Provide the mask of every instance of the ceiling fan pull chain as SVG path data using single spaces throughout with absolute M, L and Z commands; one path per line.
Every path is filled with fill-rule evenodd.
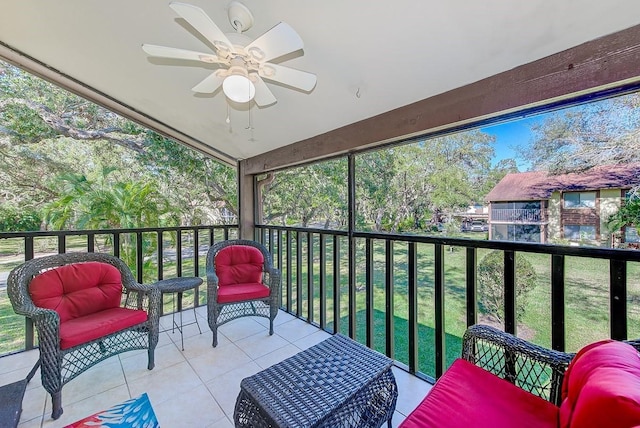
M 244 129 L 250 130 L 253 130 L 252 123 L 252 117 L 251 113 L 252 109 L 252 105 L 250 103 L 248 113 L 248 127 Z

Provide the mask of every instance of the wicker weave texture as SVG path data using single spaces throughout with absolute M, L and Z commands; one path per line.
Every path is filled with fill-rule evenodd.
M 392 369 L 392 360 L 342 335 L 338 334 L 241 382 L 241 391 L 236 402 L 234 418 L 237 427 L 380 427 L 385 421 L 390 422 L 395 409 L 398 392 Z
M 463 337 L 463 358 L 513 383 L 521 388 L 559 406 L 562 382 L 565 371 L 574 354 L 555 351 L 536 345 L 487 325 L 475 325 L 468 328 Z
M 269 334 L 273 334 L 273 322 L 279 310 L 280 300 L 281 275 L 279 270 L 273 267 L 271 254 L 263 245 L 255 241 L 238 239 L 217 242 L 209 248 L 206 258 L 207 292 L 207 304 L 208 322 L 213 334 L 213 347 L 217 346 L 217 330 L 219 326 L 236 318 L 247 316 L 260 316 L 270 319 Z M 254 247 L 261 251 L 264 260 L 263 269 L 263 284 L 270 289 L 270 294 L 266 299 L 248 300 L 243 302 L 223 303 L 218 303 L 218 277 L 215 271 L 215 258 L 222 249 L 236 245 L 249 246 Z
M 61 395 L 62 386 L 97 363 L 122 352 L 138 349 L 148 349 L 148 368 L 152 369 L 154 365 L 154 350 L 158 342 L 159 326 L 160 291 L 155 287 L 137 283 L 127 265 L 120 259 L 112 255 L 100 253 L 70 253 L 48 256 L 29 260 L 13 269 L 7 278 L 7 292 L 15 312 L 32 319 L 38 334 L 42 385 L 52 395 L 53 407 L 52 417 L 56 419 L 62 414 Z M 55 311 L 38 307 L 32 301 L 28 291 L 29 284 L 34 277 L 45 271 L 67 265 L 85 262 L 99 262 L 113 265 L 120 271 L 123 288 L 123 307 L 147 310 L 147 321 L 104 337 L 64 350 L 60 349 L 59 329 L 60 323 L 59 316 Z
M 561 405 L 561 389 L 565 371 L 575 354 L 556 351 L 536 345 L 490 326 L 477 324 L 468 328 L 463 337 L 463 358 L 513 383 L 521 388 L 557 405 Z M 640 339 L 623 341 L 640 350 Z

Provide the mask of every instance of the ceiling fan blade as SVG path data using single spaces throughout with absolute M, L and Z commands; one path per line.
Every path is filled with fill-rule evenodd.
M 254 100 L 259 107 L 263 107 L 271 105 L 277 102 L 277 100 L 264 81 L 255 73 L 251 73 L 252 80 L 254 83 L 255 89 L 255 93 Z
M 266 62 L 298 50 L 303 49 L 303 41 L 293 28 L 284 22 L 281 22 L 275 26 L 245 47 L 245 51 L 256 60 L 260 62 Z
M 259 73 L 261 77 L 309 92 L 316 86 L 317 78 L 315 74 L 271 63 L 268 63 L 259 68 Z
M 176 48 L 147 44 L 142 44 L 142 50 L 151 56 L 165 58 L 190 60 L 199 61 L 207 63 L 220 63 L 227 62 L 217 57 L 215 54 L 205 53 Z
M 217 49 L 230 52 L 234 50 L 233 45 L 221 30 L 201 8 L 189 4 L 177 2 L 171 2 L 169 5 L 176 13 L 184 19 L 195 29 L 207 39 Z
M 223 74 L 218 71 L 212 73 L 198 84 L 192 88 L 192 91 L 199 93 L 212 93 L 216 91 L 222 84 L 225 77 Z

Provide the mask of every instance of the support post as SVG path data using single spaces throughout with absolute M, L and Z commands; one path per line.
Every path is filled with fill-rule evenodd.
M 255 240 L 256 206 L 259 201 L 256 201 L 255 193 L 254 176 L 246 173 L 246 161 L 238 161 L 237 171 L 238 187 L 237 185 L 238 197 L 238 225 L 239 229 L 238 234 L 241 239 Z

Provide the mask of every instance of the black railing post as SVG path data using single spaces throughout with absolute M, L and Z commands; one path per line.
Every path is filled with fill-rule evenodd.
M 286 288 L 287 292 L 286 303 L 286 308 L 289 313 L 293 310 L 292 305 L 292 277 L 291 273 L 292 269 L 292 245 L 291 232 L 287 229 L 286 236 L 286 246 L 287 250 L 286 263 Z
M 114 254 L 112 254 L 116 257 L 120 257 L 120 233 L 115 232 L 114 234 L 113 232 L 113 250 Z
M 326 265 L 327 261 L 326 254 L 326 235 L 322 233 L 319 238 L 319 266 L 320 270 L 319 275 L 319 290 L 320 302 L 319 304 L 320 328 L 324 330 L 326 327 Z
M 277 230 L 277 257 L 275 261 L 273 262 L 277 261 L 277 267 L 281 272 L 282 275 L 283 260 L 282 237 L 282 232 L 279 230 Z
M 348 281 L 348 294 L 349 298 L 348 309 L 348 325 L 349 335 L 352 339 L 356 339 L 356 313 L 357 309 L 356 300 L 356 239 L 354 235 L 356 223 L 355 212 L 356 195 L 355 170 L 355 155 L 351 152 L 347 157 L 348 168 L 347 173 L 348 221 L 348 270 L 349 274 Z
M 158 280 L 162 280 L 163 278 L 163 232 L 158 230 L 157 235 L 157 274 Z
M 182 269 L 183 265 L 182 261 L 182 230 L 177 228 L 176 233 L 176 277 L 182 277 Z
M 333 240 L 333 313 L 334 329 L 333 333 L 336 333 L 340 331 L 341 307 L 341 301 L 340 297 L 341 293 L 341 284 L 340 261 L 341 250 L 340 249 L 340 238 L 338 235 L 334 235 Z
M 625 261 L 617 260 L 610 260 L 610 326 L 611 338 L 615 340 L 627 340 L 627 265 Z
M 66 253 L 66 235 L 58 235 L 58 253 L 61 254 Z
M 298 317 L 302 317 L 302 312 L 303 296 L 301 291 L 302 275 L 302 231 L 297 231 L 296 236 L 296 314 Z
M 34 326 L 33 322 L 31 318 L 25 318 L 25 349 L 29 350 L 34 348 Z M 28 236 L 24 238 L 24 261 L 30 260 L 34 258 L 34 240 L 33 236 Z
M 193 258 L 194 262 L 194 277 L 200 277 L 199 266 L 199 232 L 197 227 L 193 227 L 193 242 L 194 254 Z M 195 290 L 195 296 L 197 298 L 199 286 Z
M 515 276 L 515 251 L 504 251 L 504 304 L 505 332 L 516 335 L 517 325 L 516 303 Z M 505 356 L 505 378 L 513 383 L 516 381 L 516 365 L 515 356 L 512 351 L 506 351 Z
M 34 258 L 34 240 L 33 236 L 26 236 L 24 240 L 24 250 L 25 254 L 24 259 L 25 261 L 30 260 Z
M 564 352 L 566 344 L 565 343 L 565 284 L 564 280 L 565 268 L 565 256 L 555 254 L 551 256 L 551 325 L 552 323 L 551 339 L 552 349 Z
M 144 274 L 143 269 L 144 262 L 143 259 L 143 236 L 142 232 L 136 232 L 136 259 L 137 275 L 137 279 L 139 283 L 143 283 Z
M 194 255 L 193 259 L 194 263 L 194 277 L 200 277 L 199 260 L 199 231 L 197 227 L 193 227 L 193 243 Z M 196 287 L 194 290 L 194 294 L 193 301 L 194 307 L 200 306 L 200 287 Z
M 87 252 L 93 253 L 95 248 L 95 234 L 91 233 L 88 233 L 87 236 Z
M 505 332 L 515 335 L 517 330 L 516 323 L 517 318 L 516 311 L 516 297 L 515 258 L 515 251 L 504 251 L 504 312 Z
M 374 301 L 373 278 L 374 273 L 373 250 L 373 240 L 370 238 L 366 238 L 365 243 L 365 295 L 366 333 L 366 345 L 370 348 L 374 349 L 374 339 L 375 335 L 374 324 Z
M 409 351 L 408 360 L 410 373 L 415 373 L 419 370 L 418 361 L 418 300 L 417 263 L 417 243 L 411 241 L 408 245 L 408 259 L 407 263 L 408 275 L 408 340 Z
M 435 373 L 437 379 L 444 373 L 446 364 L 445 318 L 444 283 L 444 245 L 437 243 L 434 246 L 434 292 L 435 314 Z
M 307 300 L 308 300 L 307 304 L 308 314 L 307 318 L 310 323 L 314 321 L 314 310 L 315 302 L 314 302 L 313 259 L 314 254 L 313 249 L 313 233 L 306 233 L 307 245 Z
M 467 247 L 466 250 L 466 317 L 467 327 L 468 327 L 477 323 L 477 249 L 472 247 Z
M 387 238 L 385 248 L 386 265 L 385 276 L 385 296 L 386 340 L 386 355 L 390 358 L 394 359 L 394 347 L 395 343 L 394 334 L 394 241 Z

